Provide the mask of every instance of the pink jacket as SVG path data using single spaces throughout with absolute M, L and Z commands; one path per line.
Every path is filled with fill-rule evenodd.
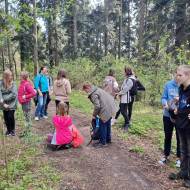
M 61 119 L 58 115 L 54 115 L 52 119 L 56 129 L 56 144 L 59 145 L 67 144 L 72 142 L 73 138 L 71 135 L 70 130 L 69 132 L 69 128 L 72 124 L 72 121 L 70 117 L 66 117 L 62 116 Z
M 26 102 L 30 101 L 30 99 L 36 95 L 36 93 L 32 86 L 28 81 L 24 80 L 25 81 L 21 81 L 18 91 L 18 100 L 20 104 L 26 103 Z M 24 95 L 26 95 L 26 99 L 22 99 L 23 94 Z

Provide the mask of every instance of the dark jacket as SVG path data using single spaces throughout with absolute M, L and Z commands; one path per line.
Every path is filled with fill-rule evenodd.
M 180 130 L 190 130 L 190 118 L 189 120 L 188 116 L 190 113 L 190 84 L 184 91 L 184 86 L 182 85 L 180 85 L 179 90 L 179 106 L 177 114 L 176 123 L 177 128 Z
M 100 118 L 104 123 L 108 121 L 112 116 L 113 115 L 119 110 L 119 108 L 114 100 L 113 96 L 112 96 L 108 93 L 101 89 L 95 86 L 91 86 L 90 90 L 88 94 L 88 97 L 94 105 L 95 106 L 94 110 L 93 115 L 95 118 L 98 114 Z

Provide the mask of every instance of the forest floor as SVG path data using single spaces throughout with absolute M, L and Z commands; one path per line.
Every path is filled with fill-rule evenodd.
M 127 190 L 134 189 L 132 190 L 165 189 L 185 189 L 183 186 L 183 181 L 170 181 L 167 175 L 171 172 L 176 172 L 177 169 L 167 166 L 168 165 L 161 166 L 157 163 L 162 153 L 155 151 L 153 143 L 147 139 L 147 143 L 141 145 L 145 151 L 143 154 L 131 151 L 130 147 L 135 145 L 131 139 L 122 139 L 115 134 L 118 129 L 112 128 L 112 143 L 106 147 L 100 148 L 94 148 L 92 145 L 86 146 L 90 140 L 90 135 L 89 131 L 91 122 L 91 119 L 84 114 L 79 113 L 76 109 L 71 108 L 70 113 L 73 123 L 80 131 L 84 138 L 83 144 L 76 148 L 72 146 L 68 149 L 61 148 L 56 151 L 52 150 L 48 145 L 44 146 L 44 159 L 51 160 L 53 165 L 63 174 L 61 189 L 96 190 Z M 49 119 L 41 119 L 38 121 L 33 121 L 35 126 L 33 130 L 40 136 L 44 136 L 49 133 L 53 133 L 54 129 L 51 118 L 55 113 L 55 106 L 53 100 L 49 105 Z M 140 136 L 138 141 L 141 141 Z

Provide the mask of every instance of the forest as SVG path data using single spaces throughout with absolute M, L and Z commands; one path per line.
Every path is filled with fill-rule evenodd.
M 178 171 L 175 166 L 176 140 L 172 138 L 172 150 L 169 163 L 166 167 L 157 165 L 164 149 L 163 114 L 163 106 L 160 101 L 165 83 L 173 78 L 173 71 L 178 65 L 190 65 L 190 0 L 184 0 L 0 0 L 0 80 L 5 70 L 10 69 L 14 75 L 14 80 L 19 87 L 19 76 L 21 71 L 28 71 L 32 80 L 39 72 L 41 66 L 47 67 L 50 75 L 54 81 L 60 68 L 66 69 L 68 73 L 67 77 L 71 84 L 72 92 L 70 96 L 71 116 L 84 137 L 84 143 L 80 148 L 56 151 L 49 150 L 44 143 L 44 136 L 53 129 L 51 118 L 37 122 L 32 119 L 32 129 L 30 135 L 21 141 L 17 134 L 24 129 L 24 118 L 20 103 L 15 114 L 16 122 L 16 137 L 1 138 L 0 145 L 0 189 L 51 189 L 85 189 L 89 190 L 94 189 L 119 189 L 124 190 L 129 189 L 181 189 L 182 183 L 168 181 L 167 177 L 168 171 Z M 123 72 L 125 67 L 130 67 L 136 70 L 138 78 L 144 86 L 146 90 L 137 94 L 134 107 L 131 127 L 127 133 L 118 126 L 125 120 L 120 117 L 118 122 L 113 128 L 113 136 L 114 142 L 104 150 L 97 151 L 87 145 L 89 138 L 90 119 L 93 108 L 85 93 L 81 91 L 83 82 L 88 81 L 103 89 L 103 81 L 111 68 L 115 71 L 115 76 L 120 88 L 124 79 Z M 52 117 L 55 111 L 54 94 L 49 107 L 49 113 Z M 0 112 L 0 136 L 4 134 L 2 112 Z M 32 109 L 32 118 L 35 110 L 33 102 Z M 2 145 L 6 143 L 6 150 Z M 102 173 L 107 172 L 107 177 Z M 99 158 L 102 162 L 98 163 Z

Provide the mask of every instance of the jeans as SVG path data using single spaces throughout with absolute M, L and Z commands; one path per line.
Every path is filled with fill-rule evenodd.
M 43 97 L 40 97 L 38 94 L 38 105 L 35 112 L 35 117 L 38 117 L 40 113 L 40 117 L 43 117 L 45 114 L 45 108 L 47 97 L 47 93 L 43 93 Z
M 127 112 L 128 103 L 121 103 L 120 109 L 121 107 L 121 113 L 123 116 L 125 120 L 125 124 L 129 124 L 129 118 Z
M 170 155 L 171 147 L 171 143 L 173 131 L 174 127 L 176 129 L 176 133 L 177 147 L 177 157 L 180 158 L 180 142 L 179 138 L 178 131 L 176 128 L 176 125 L 173 123 L 171 121 L 169 117 L 163 116 L 164 130 L 165 136 L 164 151 L 165 156 L 169 156 Z
M 10 132 L 15 130 L 15 120 L 14 116 L 15 110 L 10 110 L 6 111 L 3 111 L 4 116 L 4 120 L 7 128 L 7 130 L 10 134 Z
M 181 159 L 181 164 L 180 169 L 181 167 L 181 172 L 184 174 L 188 174 L 189 178 L 190 176 L 190 130 L 179 130 L 178 128 L 178 131 L 180 142 Z
M 100 136 L 100 140 L 99 142 L 103 144 L 106 144 L 106 142 L 110 142 L 111 140 L 111 118 L 106 122 L 104 123 L 100 118 L 99 120 L 99 124 Z

